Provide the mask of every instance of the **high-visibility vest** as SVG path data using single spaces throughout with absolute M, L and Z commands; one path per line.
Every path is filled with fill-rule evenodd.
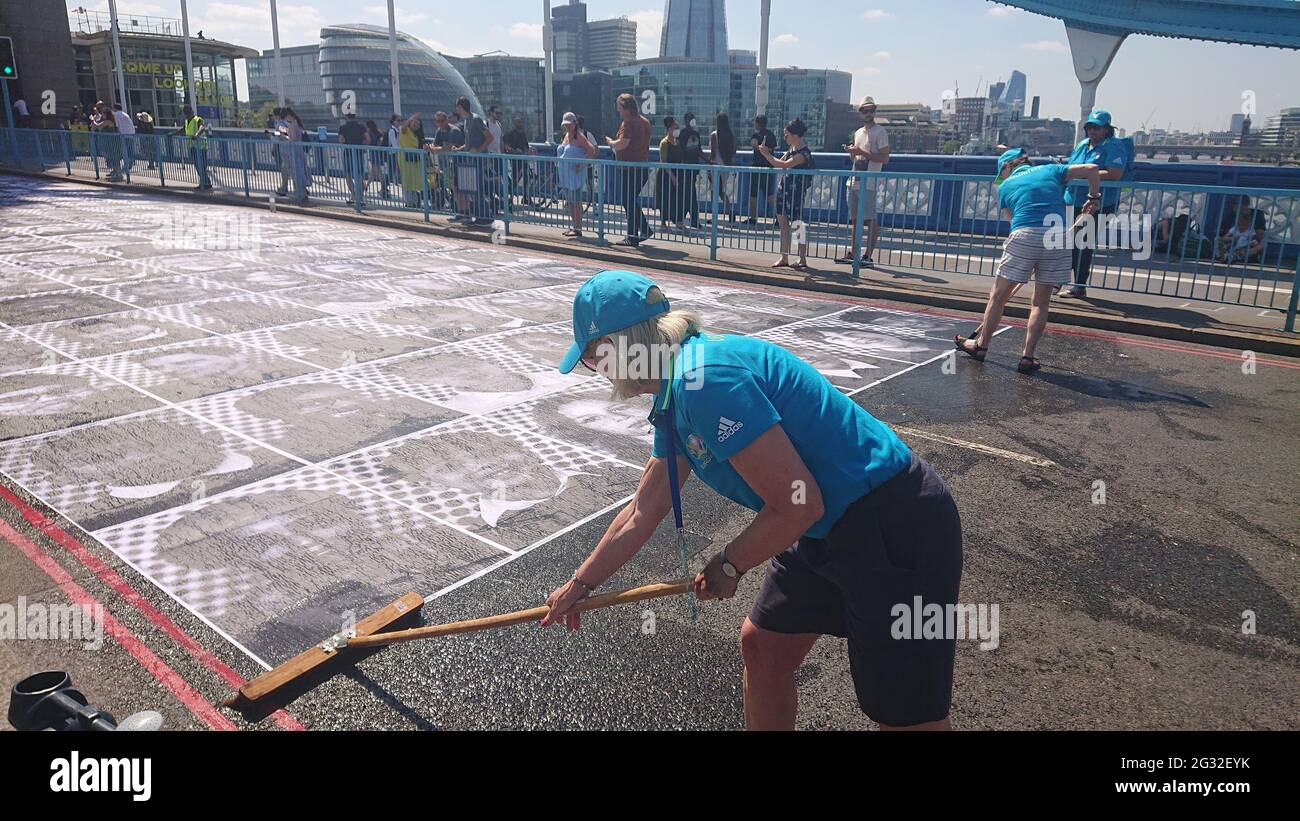
M 200 116 L 196 115 L 185 121 L 185 134 L 190 140 L 190 144 L 202 149 L 207 149 L 207 141 L 206 134 L 199 136 L 200 129 L 205 125 L 203 120 Z

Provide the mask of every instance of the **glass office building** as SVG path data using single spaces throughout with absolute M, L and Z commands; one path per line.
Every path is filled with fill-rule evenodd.
M 358 120 L 372 119 L 385 123 L 393 113 L 408 115 L 421 111 L 428 119 L 436 110 L 452 111 L 459 96 L 468 97 L 474 111 L 482 115 L 482 108 L 467 82 L 448 60 L 412 36 L 398 32 L 397 43 L 402 112 L 394 112 L 387 29 L 363 24 L 322 27 L 319 60 L 321 83 L 327 101 L 336 114 L 347 90 L 355 93 Z
M 701 133 L 707 135 L 714 127 L 717 113 L 727 111 L 739 140 L 744 144 L 756 113 L 755 90 L 757 69 L 741 66 L 736 67 L 699 60 L 690 61 L 659 58 L 637 62 L 614 70 L 614 93 L 630 92 L 646 107 L 645 92 L 654 92 L 654 114 L 648 113 L 656 140 L 663 135 L 662 118 L 670 113 L 680 119 L 687 112 L 695 112 Z M 818 151 L 826 144 L 831 106 L 850 104 L 852 76 L 847 72 L 823 69 L 777 68 L 769 70 L 769 92 L 766 112 L 772 129 L 780 140 L 784 124 L 798 116 L 807 126 L 806 141 Z
M 319 45 L 282 47 L 280 53 L 284 89 L 285 105 L 294 109 L 310 130 L 323 125 L 333 129 L 337 124 L 337 119 L 329 108 L 321 82 L 318 60 Z M 246 63 L 249 89 L 249 107 L 256 112 L 267 106 L 275 107 L 278 103 L 275 50 L 265 50 L 260 57 L 249 58 Z M 250 123 L 248 127 L 258 127 L 261 123 Z
M 731 102 L 731 71 L 727 64 L 697 60 L 653 59 L 614 69 L 614 93 L 630 92 L 639 100 L 652 126 L 653 141 L 657 142 L 663 135 L 662 117 L 670 114 L 676 116 L 680 122 L 684 114 L 691 112 L 696 115 L 699 131 L 706 135 L 713 130 L 717 113 L 729 110 Z M 648 112 L 646 92 L 653 92 L 653 105 Z
M 557 5 L 552 8 L 553 68 L 557 74 L 573 74 L 581 71 L 588 65 L 588 26 L 586 5 L 578 0 L 572 0 L 566 5 Z
M 769 91 L 766 112 L 772 129 L 780 142 L 784 124 L 798 116 L 807 126 L 806 141 L 817 151 L 828 145 L 831 150 L 838 150 L 842 135 L 828 133 L 834 107 L 850 104 L 852 76 L 848 72 L 820 69 L 775 68 L 769 70 Z M 757 68 L 739 66 L 731 70 L 730 108 L 733 125 L 739 137 L 742 130 L 748 135 L 756 113 L 755 90 Z
M 796 117 L 803 120 L 808 129 L 805 138 L 809 145 L 819 149 L 826 144 L 829 105 L 850 103 L 852 76 L 847 72 L 824 69 L 781 68 L 770 71 L 768 114 L 773 130 L 780 134 L 783 125 Z
M 725 6 L 725 0 L 667 0 L 661 37 L 660 58 L 697 59 L 727 65 L 729 61 Z
M 502 54 L 490 54 L 461 59 L 448 58 L 459 70 L 485 108 L 494 104 L 501 107 L 505 130 L 511 129 L 514 116 L 522 117 L 528 134 L 535 139 L 544 139 L 544 74 L 542 64 L 537 58 L 519 57 Z
M 1017 70 L 1013 70 L 1003 98 L 1009 106 L 1013 119 L 1017 119 L 1023 116 L 1027 96 L 1027 78 L 1025 74 Z
M 550 136 L 552 140 L 557 139 L 559 132 L 558 118 L 566 111 L 570 111 L 583 118 L 585 127 L 599 138 L 616 133 L 620 122 L 615 110 L 615 99 L 622 90 L 631 90 L 631 78 L 618 78 L 618 83 L 612 73 L 607 71 L 594 71 L 556 77 L 554 85 L 555 115 L 558 121 L 551 125 Z M 619 83 L 625 84 L 626 88 L 615 91 Z M 545 135 L 538 134 L 535 138 L 539 140 Z
M 588 68 L 594 70 L 607 70 L 634 62 L 636 58 L 636 31 L 637 23 L 625 17 L 612 19 L 592 21 L 587 24 L 588 47 Z

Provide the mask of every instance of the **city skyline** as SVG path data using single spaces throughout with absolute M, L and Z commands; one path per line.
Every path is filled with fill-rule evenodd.
M 869 0 L 863 3 L 824 0 L 817 15 L 802 14 L 799 4 L 772 3 L 770 66 L 847 70 L 854 76 L 853 94 L 893 103 L 919 102 L 938 109 L 944 92 L 986 93 L 989 83 L 1009 80 L 1014 69 L 1029 75 L 1027 101 L 1039 95 L 1044 117 L 1078 118 L 1078 85 L 1073 75 L 1064 29 L 1060 22 L 982 0 L 940 0 L 925 4 Z M 1142 127 L 1191 131 L 1228 131 L 1232 115 L 1253 104 L 1256 122 L 1300 102 L 1300 95 L 1286 78 L 1300 76 L 1300 55 L 1287 51 L 1134 35 L 1125 42 L 1099 92 L 1098 105 L 1112 110 L 1116 124 L 1133 132 Z M 397 2 L 397 26 L 440 52 L 464 57 L 499 49 L 517 56 L 542 56 L 541 7 L 532 0 L 500 0 L 492 23 L 471 11 L 447 6 L 428 11 Z M 191 31 L 260 50 L 272 47 L 266 0 L 190 0 Z M 358 22 L 386 26 L 386 5 L 377 2 L 354 5 L 335 0 L 306 4 L 280 3 L 278 9 L 282 48 L 318 42 L 321 26 Z M 637 55 L 640 60 L 659 56 L 665 8 L 658 0 L 597 0 L 587 3 L 589 19 L 625 16 L 637 22 Z M 758 2 L 729 4 L 726 23 L 730 49 L 758 48 Z M 179 3 L 122 0 L 119 13 L 179 17 Z M 1190 65 L 1219 67 L 1188 81 L 1186 68 Z M 106 12 L 106 0 L 84 6 Z

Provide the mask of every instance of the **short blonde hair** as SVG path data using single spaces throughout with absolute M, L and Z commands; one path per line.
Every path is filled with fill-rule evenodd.
M 607 334 L 611 341 L 614 355 L 621 358 L 615 363 L 614 372 L 609 378 L 613 388 L 613 400 L 625 400 L 651 390 L 653 381 L 670 376 L 669 368 L 681 345 L 689 338 L 702 332 L 703 324 L 699 315 L 692 311 L 674 310 L 656 316 L 624 329 Z M 665 298 L 658 288 L 652 288 L 647 296 L 647 302 L 654 304 Z M 640 365 L 645 373 L 633 373 L 634 369 L 630 360 L 638 356 L 644 358 Z

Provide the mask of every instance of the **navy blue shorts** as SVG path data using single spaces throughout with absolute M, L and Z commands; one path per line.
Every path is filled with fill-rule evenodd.
M 762 629 L 784 634 L 825 634 L 848 638 L 851 673 L 860 707 L 875 722 L 893 726 L 904 726 L 943 719 L 949 715 L 952 691 L 955 638 L 894 638 L 892 627 L 899 617 L 893 608 L 902 603 L 912 610 L 919 595 L 922 606 L 957 604 L 962 566 L 962 538 L 958 510 L 945 484 L 927 463 L 915 456 L 908 468 L 850 506 L 825 539 L 802 538 L 799 543 L 773 558 L 748 619 Z

